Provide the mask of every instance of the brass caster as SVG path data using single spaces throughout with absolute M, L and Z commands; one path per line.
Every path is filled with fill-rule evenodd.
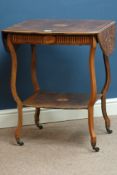
M 16 140 L 16 141 L 19 146 L 23 146 L 24 144 L 23 140 L 22 142 L 19 138 L 17 139 Z
M 92 147 L 94 146 L 91 147 L 96 151 L 94 152 L 99 152 L 100 148 L 99 150 L 99 147 L 94 147 L 96 146 Z
M 39 129 L 43 129 L 43 125 L 39 124 L 38 127 Z
M 110 134 L 113 132 L 112 130 L 107 127 L 106 126 L 107 133 Z
M 38 123 L 35 123 L 36 125 L 39 129 L 43 129 L 43 125 Z
M 96 147 L 96 143 L 91 143 L 92 147 L 95 152 L 99 152 L 100 148 L 99 150 L 99 147 Z

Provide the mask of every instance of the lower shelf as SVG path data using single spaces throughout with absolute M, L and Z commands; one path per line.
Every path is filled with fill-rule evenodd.
M 67 109 L 87 109 L 88 107 L 89 99 L 89 95 L 87 94 L 81 94 L 65 93 L 52 93 L 39 92 L 35 93 L 24 101 L 23 100 L 23 105 L 26 106 L 34 107 L 39 108 L 50 108 Z M 97 94 L 97 100 L 101 98 L 101 94 Z

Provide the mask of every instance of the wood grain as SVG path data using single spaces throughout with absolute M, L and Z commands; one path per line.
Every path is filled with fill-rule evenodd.
M 115 21 L 95 20 L 32 20 L 30 21 L 26 21 L 15 25 L 3 30 L 2 35 L 4 44 L 11 56 L 12 63 L 11 76 L 11 89 L 13 97 L 17 104 L 18 110 L 18 122 L 16 130 L 15 135 L 16 140 L 19 145 L 23 145 L 23 143 L 20 139 L 23 116 L 22 109 L 23 106 L 31 106 L 36 108 L 35 115 L 35 123 L 41 130 L 42 126 L 39 125 L 39 120 L 40 108 L 51 108 L 74 109 L 88 109 L 88 122 L 89 130 L 91 141 L 92 146 L 95 151 L 99 151 L 99 149 L 96 145 L 96 136 L 94 128 L 94 105 L 97 99 L 101 98 L 102 104 L 102 110 L 105 121 L 106 128 L 108 133 L 111 133 L 110 126 L 110 121 L 106 111 L 106 94 L 110 84 L 110 71 L 108 57 L 113 51 L 115 42 Z M 44 92 L 40 92 L 40 88 L 37 80 L 36 73 L 36 52 L 35 47 L 36 44 L 57 45 L 89 45 L 90 47 L 89 61 L 90 79 L 90 88 L 91 86 L 90 94 L 82 94 L 62 93 L 50 92 L 52 93 Z M 19 46 L 21 44 L 31 44 L 32 56 L 31 73 L 32 81 L 34 88 L 34 93 L 30 97 L 23 101 L 22 101 L 18 95 L 16 87 L 17 69 L 17 63 L 16 46 Z M 102 51 L 104 55 L 104 59 L 106 78 L 103 90 L 100 94 L 97 94 L 96 78 L 95 67 L 95 55 L 96 47 L 99 42 Z
M 24 101 L 23 100 L 23 105 L 28 106 L 44 108 L 55 108 L 72 109 L 86 109 L 88 108 L 88 104 L 90 95 L 86 94 L 82 94 L 82 93 L 80 94 L 76 93 L 78 94 L 70 93 L 58 93 L 50 92 L 52 93 L 42 92 L 38 92 L 36 93 L 35 93 L 30 97 Z M 101 94 L 98 94 L 96 98 L 96 100 L 100 98 L 101 98 Z

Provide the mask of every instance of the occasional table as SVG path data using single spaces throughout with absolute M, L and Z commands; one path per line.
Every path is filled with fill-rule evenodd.
M 109 87 L 110 81 L 110 72 L 109 57 L 113 51 L 114 46 L 115 42 L 115 22 L 107 20 L 29 20 L 9 27 L 2 31 L 2 35 L 4 44 L 6 48 L 9 52 L 12 60 L 11 79 L 11 89 L 13 97 L 17 104 L 18 112 L 18 122 L 17 127 L 15 132 L 15 136 L 17 144 L 21 145 L 25 144 L 21 140 L 21 132 L 23 116 L 22 110 L 24 106 L 28 106 L 35 107 L 35 123 L 41 130 L 42 126 L 39 122 L 40 108 L 51 108 L 74 109 L 88 109 L 88 122 L 89 130 L 91 141 L 92 148 L 97 152 L 99 151 L 99 147 L 96 146 L 96 136 L 94 128 L 94 105 L 97 99 L 101 99 L 101 106 L 107 132 L 108 134 L 112 133 L 112 130 L 110 130 L 110 120 L 107 114 L 106 109 L 106 94 Z M 52 93 L 45 92 L 41 92 L 37 79 L 36 74 L 36 50 L 35 46 L 38 45 L 70 45 L 81 45 L 89 45 L 90 47 L 89 59 L 90 81 L 90 94 L 79 93 L 62 93 L 50 92 Z M 17 58 L 16 51 L 17 47 L 22 44 L 28 44 L 31 46 L 32 54 L 32 60 L 31 73 L 32 81 L 34 88 L 34 94 L 22 101 L 17 92 L 16 84 L 17 70 Z M 95 63 L 95 52 L 97 44 L 99 44 L 102 52 L 105 68 L 105 72 L 106 76 L 104 85 L 102 90 L 98 95 L 97 90 L 96 82 Z

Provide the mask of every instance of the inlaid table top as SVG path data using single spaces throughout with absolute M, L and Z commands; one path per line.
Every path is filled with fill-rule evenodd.
M 66 34 L 97 34 L 103 31 L 111 26 L 115 24 L 115 22 L 114 21 L 104 20 L 28 20 L 30 21 L 25 21 L 21 23 L 16 24 L 4 30 L 4 32 L 8 32 L 25 33 L 36 33 L 43 34 L 48 33 L 55 34 L 53 33 Z
M 75 42 L 77 40 L 78 42 L 78 38 L 76 38 L 77 37 L 81 36 L 90 37 L 95 36 L 96 39 L 104 53 L 108 56 L 112 53 L 114 48 L 115 42 L 115 21 L 107 20 L 47 20 L 45 19 L 41 20 L 31 20 L 22 22 L 14 25 L 3 30 L 2 33 L 5 46 L 6 46 L 6 42 L 7 34 L 11 34 L 15 36 L 15 38 L 17 37 L 21 37 L 21 34 L 24 39 L 26 42 L 26 36 L 23 35 L 30 35 L 34 37 L 37 35 L 43 37 L 43 35 L 47 37 L 42 39 L 45 39 L 41 43 L 44 44 L 46 39 L 46 44 L 60 44 L 62 43 L 57 43 L 53 37 L 61 36 L 68 37 L 72 36 L 75 37 L 75 38 L 70 39 L 73 41 L 71 42 L 65 42 L 64 40 L 64 44 L 77 44 L 79 43 Z M 35 41 L 39 39 L 37 38 L 33 39 L 35 40 Z

